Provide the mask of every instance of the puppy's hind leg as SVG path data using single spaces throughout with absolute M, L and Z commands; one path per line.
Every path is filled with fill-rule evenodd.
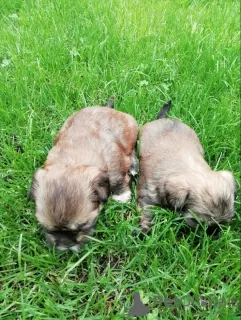
M 129 202 L 131 198 L 131 191 L 129 185 L 130 178 L 127 174 L 124 178 L 124 179 L 119 180 L 119 182 L 114 186 L 113 191 L 112 199 L 118 202 L 125 203 Z
M 150 230 L 152 226 L 152 213 L 147 209 L 151 207 L 151 205 L 147 205 L 143 207 L 138 206 L 138 211 L 142 212 L 141 213 L 140 223 L 139 225 L 143 233 L 147 234 Z

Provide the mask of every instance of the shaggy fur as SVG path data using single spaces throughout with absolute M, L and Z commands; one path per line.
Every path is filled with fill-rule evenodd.
M 106 103 L 107 107 L 88 107 L 75 113 L 67 119 L 64 125 L 55 138 L 53 147 L 50 151 L 44 166 L 35 173 L 30 192 L 30 198 L 36 202 L 36 217 L 45 230 L 48 242 L 56 245 L 56 248 L 62 250 L 69 249 L 77 251 L 86 240 L 86 235 L 91 235 L 102 206 L 107 200 L 111 192 L 119 201 L 124 200 L 128 201 L 131 195 L 128 172 L 134 159 L 134 150 L 138 133 L 138 127 L 134 118 L 127 114 L 111 109 L 113 105 L 113 98 Z
M 194 228 L 198 221 L 205 222 L 210 226 L 231 220 L 234 215 L 234 202 L 236 183 L 231 172 L 227 171 L 216 172 L 212 170 L 204 159 L 203 149 L 195 132 L 188 125 L 176 120 L 166 119 L 166 113 L 170 108 L 170 102 L 164 105 L 158 116 L 159 119 L 146 124 L 143 126 L 140 138 L 140 175 L 138 187 L 138 207 L 142 212 L 140 225 L 144 232 L 148 231 L 151 225 L 151 218 L 148 207 L 153 205 L 171 209 L 175 209 L 183 215 L 188 225 Z

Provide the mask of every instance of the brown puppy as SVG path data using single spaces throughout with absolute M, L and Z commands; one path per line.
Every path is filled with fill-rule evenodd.
M 86 239 L 85 235 L 91 235 L 102 206 L 112 192 L 114 199 L 121 202 L 127 202 L 131 196 L 128 173 L 131 168 L 133 173 L 136 162 L 134 150 L 138 133 L 138 127 L 134 118 L 127 114 L 113 110 L 113 100 L 109 99 L 105 107 L 88 107 L 77 112 L 68 118 L 54 140 L 54 146 L 50 151 L 43 167 L 35 173 L 30 192 L 30 198 L 36 202 L 36 217 L 46 232 L 46 238 L 49 243 L 55 244 L 57 249 L 78 251 Z
M 151 226 L 151 218 L 147 208 L 152 205 L 160 206 L 164 208 L 175 209 L 183 215 L 188 225 L 193 228 L 197 225 L 197 219 L 201 222 L 206 222 L 209 227 L 231 219 L 234 215 L 234 202 L 236 183 L 231 172 L 227 171 L 214 172 L 211 169 L 204 159 L 203 149 L 195 132 L 185 124 L 176 120 L 166 119 L 166 115 L 172 105 L 170 100 L 161 110 L 156 120 L 146 124 L 143 126 L 140 138 L 141 142 L 140 147 L 140 175 L 138 189 L 138 207 L 142 212 L 140 226 L 145 233 Z

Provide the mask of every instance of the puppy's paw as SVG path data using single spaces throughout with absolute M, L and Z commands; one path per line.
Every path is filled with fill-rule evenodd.
M 129 171 L 129 175 L 133 176 L 134 178 L 139 172 L 139 162 L 136 156 L 135 152 L 134 150 L 131 156 L 131 165 Z
M 145 225 L 141 224 L 143 225 L 139 224 L 141 225 L 139 226 L 141 230 L 142 235 L 147 235 L 151 233 L 151 229 L 152 225 L 151 224 Z
M 145 210 L 142 213 L 140 221 L 139 226 L 143 234 L 147 234 L 150 233 L 151 228 L 152 226 L 151 213 Z
M 77 253 L 80 251 L 81 247 L 79 244 L 77 244 L 71 247 L 70 248 L 71 251 Z
M 126 203 L 130 201 L 131 197 L 131 191 L 129 190 L 127 190 L 122 193 L 118 195 L 114 195 L 112 196 L 113 200 L 118 201 L 116 202 Z
M 132 236 L 135 238 L 142 240 L 144 240 L 146 236 L 147 236 L 149 232 L 146 233 L 144 232 L 139 228 L 140 229 L 132 231 Z
M 129 174 L 134 177 L 140 172 L 136 169 L 132 167 L 131 167 L 129 171 Z

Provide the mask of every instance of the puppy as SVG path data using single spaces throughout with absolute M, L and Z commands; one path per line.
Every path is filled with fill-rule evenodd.
M 121 202 L 128 202 L 131 196 L 128 173 L 131 168 L 134 174 L 133 165 L 137 170 L 134 150 L 138 133 L 138 126 L 135 119 L 129 115 L 112 109 L 114 103 L 112 97 L 104 107 L 87 107 L 75 113 L 68 118 L 54 140 L 54 146 L 49 152 L 43 168 L 38 169 L 34 175 L 29 195 L 30 199 L 34 200 L 36 204 L 36 218 L 45 230 L 47 241 L 51 244 L 55 244 L 57 249 L 77 251 L 86 240 L 85 236 L 91 235 L 102 206 L 107 200 L 111 192 L 114 199 Z
M 236 189 L 236 182 L 231 172 L 227 171 L 222 171 L 216 172 L 212 170 L 204 159 L 204 152 L 196 133 L 189 127 L 185 124 L 177 120 L 167 119 L 167 113 L 172 105 L 170 100 L 160 111 L 156 120 L 144 125 L 140 137 L 140 176 L 138 186 L 138 207 L 142 212 L 140 224 L 143 231 L 146 232 L 150 229 L 151 223 L 151 217 L 148 208 L 153 205 L 171 209 L 176 209 L 180 214 L 184 216 L 186 222 L 191 228 L 195 228 L 198 222 L 206 222 L 207 226 L 213 226 L 226 221 L 230 221 L 234 215 L 234 201 Z

